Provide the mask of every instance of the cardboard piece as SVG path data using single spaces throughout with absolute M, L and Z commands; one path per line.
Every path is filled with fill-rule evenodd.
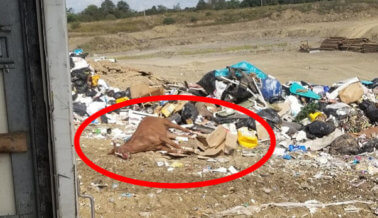
M 201 141 L 198 139 L 194 140 L 196 141 L 196 144 L 197 148 L 202 149 L 200 150 L 205 151 L 207 148 L 208 147 L 204 145 L 203 141 Z
M 164 88 L 160 86 L 156 87 L 151 87 L 147 85 L 141 84 L 139 85 L 135 85 L 130 87 L 130 90 L 131 98 L 137 98 L 149 96 L 164 95 Z
M 174 111 L 174 112 L 178 112 L 182 110 L 184 107 L 187 102 L 188 104 L 188 101 L 178 101 L 178 103 L 177 103 L 175 108 Z
M 258 139 L 259 140 L 268 140 L 270 138 L 269 134 L 265 128 L 266 127 L 264 127 L 258 122 L 256 122 L 256 128 Z
M 23 152 L 27 152 L 28 148 L 27 147 L 27 134 L 22 132 L 18 132 L 20 133 L 12 133 L 0 134 L 0 153 L 12 153 Z
M 237 134 L 232 134 L 231 132 L 227 132 L 225 143 L 225 148 L 224 152 L 227 154 L 231 154 L 234 150 L 236 150 L 238 146 L 237 140 L 238 138 Z
M 224 142 L 226 137 L 227 131 L 223 126 L 218 126 L 212 133 L 207 136 L 206 140 L 210 148 L 211 147 L 216 147 L 220 145 L 220 144 Z
M 339 92 L 339 96 L 342 102 L 349 104 L 355 102 L 357 102 L 363 96 L 364 92 L 363 88 L 360 82 L 356 82 L 356 83 L 351 84 Z
M 281 110 L 278 113 L 279 116 L 281 117 L 286 114 L 290 112 L 291 108 L 290 106 L 290 102 L 286 101 L 285 102 L 279 103 L 278 102 L 277 107 Z
M 200 155 L 203 156 L 213 156 L 217 155 L 222 151 L 223 151 L 225 147 L 225 143 L 224 142 L 222 143 L 218 146 L 214 148 L 210 148 L 203 152 L 200 152 Z

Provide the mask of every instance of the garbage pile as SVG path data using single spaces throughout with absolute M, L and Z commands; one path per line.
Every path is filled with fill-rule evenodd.
M 371 81 L 363 81 L 356 77 L 341 81 L 330 86 L 318 84 L 313 84 L 303 81 L 292 81 L 282 84 L 274 77 L 265 73 L 253 65 L 244 61 L 228 67 L 206 73 L 201 80 L 196 83 L 172 83 L 159 79 L 155 83 L 131 85 L 125 89 L 121 89 L 109 86 L 85 59 L 86 55 L 79 51 L 70 52 L 74 119 L 80 122 L 96 112 L 108 106 L 131 99 L 155 95 L 191 95 L 202 96 L 219 99 L 240 105 L 256 113 L 267 121 L 274 131 L 277 139 L 277 147 L 274 154 L 290 160 L 290 152 L 297 150 L 321 151 L 334 155 L 354 155 L 374 152 L 378 147 L 378 104 L 377 100 L 378 88 L 378 78 Z M 142 119 L 147 116 L 164 117 L 178 124 L 197 132 L 195 142 L 191 145 L 195 154 L 203 158 L 215 156 L 222 154 L 230 155 L 240 146 L 248 149 L 252 149 L 259 145 L 269 145 L 269 136 L 263 126 L 246 115 L 228 108 L 201 102 L 173 101 L 161 101 L 129 106 L 105 115 L 93 123 L 119 124 L 127 127 L 129 131 L 125 133 L 120 132 L 112 133 L 115 139 L 121 139 L 127 141 Z M 186 137 L 179 137 L 175 139 L 178 143 L 191 141 Z M 139 76 L 154 77 L 152 73 L 145 73 L 138 71 Z

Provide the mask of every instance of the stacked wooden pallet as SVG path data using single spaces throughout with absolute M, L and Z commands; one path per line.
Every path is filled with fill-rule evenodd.
M 330 37 L 332 38 L 325 39 L 321 44 L 320 49 L 323 50 L 336 50 L 351 51 L 367 53 L 368 52 L 378 52 L 378 43 L 371 42 L 369 39 L 365 38 L 354 38 L 350 39 L 343 37 Z

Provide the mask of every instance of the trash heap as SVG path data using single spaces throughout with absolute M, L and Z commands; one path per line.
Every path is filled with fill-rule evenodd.
M 378 86 L 378 78 L 371 81 L 363 81 L 356 77 L 341 81 L 330 86 L 310 83 L 302 81 L 293 81 L 283 84 L 272 76 L 265 73 L 253 65 L 244 61 L 228 67 L 206 73 L 198 83 L 172 83 L 155 77 L 150 73 L 136 71 L 131 75 L 148 78 L 149 84 L 132 84 L 125 89 L 121 89 L 109 86 L 99 75 L 106 75 L 110 70 L 114 74 L 113 78 L 117 79 L 114 69 L 98 66 L 98 70 L 92 68 L 85 59 L 86 55 L 80 49 L 70 53 L 74 119 L 79 122 L 98 111 L 108 106 L 131 99 L 155 95 L 194 95 L 219 99 L 240 105 L 256 113 L 267 121 L 274 131 L 277 139 L 277 146 L 275 154 L 286 159 L 291 159 L 290 152 L 298 150 L 307 151 L 321 151 L 333 155 L 354 155 L 374 152 L 378 147 L 378 104 L 377 100 Z M 125 125 L 129 131 L 125 133 L 118 131 L 115 138 L 127 141 L 141 120 L 147 116 L 165 117 L 178 124 L 198 132 L 196 139 L 192 146 L 192 151 L 200 157 L 209 157 L 224 154 L 229 155 L 240 146 L 248 149 L 252 149 L 259 145 L 269 145 L 269 136 L 263 126 L 246 115 L 231 109 L 201 102 L 173 101 L 161 101 L 129 106 L 105 115 L 93 122 L 100 123 Z M 191 140 L 185 137 L 179 137 L 176 142 L 186 142 Z M 100 65 L 109 61 L 103 58 L 93 65 Z M 115 67 L 117 63 L 110 63 Z M 374 166 L 375 173 L 378 166 Z

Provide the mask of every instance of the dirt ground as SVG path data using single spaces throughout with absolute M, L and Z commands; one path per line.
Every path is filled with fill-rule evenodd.
M 315 152 L 291 154 L 297 158 L 290 160 L 285 160 L 281 157 L 273 156 L 265 165 L 249 175 L 233 181 L 215 186 L 191 189 L 164 189 L 141 187 L 116 181 L 95 172 L 79 159 L 78 164 L 81 192 L 94 196 L 96 207 L 96 215 L 101 217 L 248 217 L 239 209 L 235 212 L 226 211 L 236 206 L 240 206 L 246 210 L 251 211 L 253 217 L 336 217 L 340 216 L 345 217 L 375 217 L 377 202 L 377 178 L 361 171 L 363 166 L 352 165 L 354 157 L 330 157 L 326 162 Z M 129 160 L 124 160 L 107 154 L 112 147 L 110 138 L 95 139 L 96 134 L 91 134 L 95 129 L 108 128 L 109 125 L 88 126 L 81 140 L 81 146 L 85 155 L 97 165 L 109 171 L 131 178 L 149 181 L 175 183 L 203 181 L 218 178 L 230 174 L 221 172 L 210 172 L 223 167 L 227 169 L 232 166 L 239 171 L 247 168 L 258 161 L 267 151 L 269 145 L 261 145 L 257 148 L 252 150 L 239 148 L 232 156 L 218 156 L 211 161 L 201 160 L 194 156 L 177 159 L 158 153 L 151 152 L 136 154 Z M 276 206 L 267 206 L 255 211 L 255 207 L 270 203 L 293 202 L 303 203 L 310 200 L 315 200 L 321 203 L 331 203 L 358 200 L 366 203 L 358 203 L 320 208 L 313 213 L 306 207 L 289 208 Z M 89 217 L 89 202 L 80 199 L 80 216 Z M 361 165 L 372 157 L 377 158 L 376 155 L 362 156 Z M 158 166 L 159 161 L 165 164 Z M 244 151 L 249 155 L 243 156 Z
M 360 164 L 353 164 L 354 156 L 325 156 L 319 153 L 308 152 L 304 154 L 298 154 L 296 159 L 286 160 L 274 156 L 261 168 L 249 175 L 231 182 L 214 186 L 193 189 L 175 190 L 140 187 L 113 180 L 94 171 L 77 158 L 81 191 L 95 197 L 96 217 L 376 217 L 378 213 L 377 205 L 378 190 L 377 177 L 366 173 L 365 164 L 377 157 L 377 153 L 361 156 L 362 160 Z M 198 81 L 206 72 L 245 60 L 252 63 L 263 71 L 277 78 L 282 82 L 293 80 L 300 80 L 322 84 L 329 84 L 355 76 L 368 80 L 378 76 L 378 54 L 365 54 L 349 52 L 322 52 L 309 54 L 297 52 L 301 41 L 307 40 L 312 47 L 317 47 L 324 37 L 334 36 L 378 38 L 378 17 L 364 16 L 332 19 L 330 18 L 305 20 L 306 15 L 300 15 L 303 21 L 293 20 L 296 13 L 292 12 L 268 19 L 231 25 L 190 28 L 179 26 L 166 26 L 143 32 L 113 35 L 108 37 L 144 39 L 128 50 L 99 54 L 118 58 L 118 62 L 124 66 L 149 71 L 160 77 L 173 81 Z M 213 169 L 233 166 L 240 171 L 255 163 L 266 152 L 267 146 L 260 146 L 250 152 L 253 157 L 243 157 L 241 148 L 232 156 L 224 156 L 215 162 L 210 162 L 192 157 L 177 159 L 167 159 L 160 153 L 145 153 L 134 155 L 131 160 L 125 161 L 107 154 L 111 148 L 110 139 L 97 139 L 83 136 L 81 140 L 84 153 L 95 163 L 109 170 L 131 178 L 160 182 L 187 182 L 207 180 L 227 175 L 223 173 L 211 172 L 203 173 L 205 169 Z M 320 203 L 333 203 L 359 200 L 361 202 L 320 207 L 290 207 L 268 204 L 286 202 L 303 203 L 314 199 Z M 80 217 L 89 217 L 90 212 L 88 200 L 80 199 Z M 114 75 L 110 85 L 119 86 L 122 81 L 130 80 L 127 75 Z M 79 37 L 70 39 L 71 48 L 89 39 Z M 181 167 L 168 170 L 174 162 L 183 163 Z M 87 133 L 103 126 L 88 127 Z M 158 166 L 156 162 L 167 162 L 167 166 Z M 105 184 L 104 188 L 97 188 L 95 184 Z

